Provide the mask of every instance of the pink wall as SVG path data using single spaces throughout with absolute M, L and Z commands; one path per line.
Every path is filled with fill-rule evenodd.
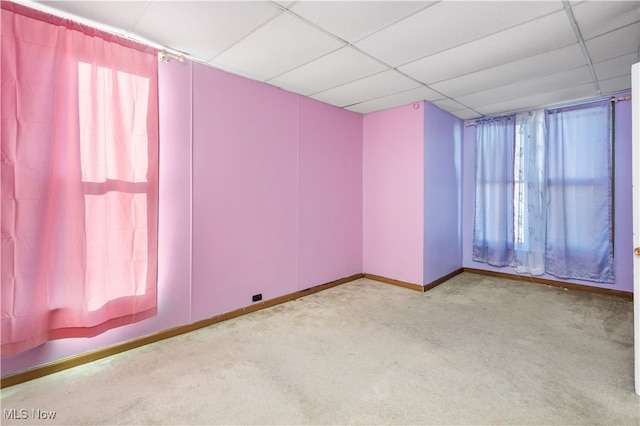
M 364 272 L 416 284 L 422 284 L 423 280 L 424 182 L 423 177 L 424 128 L 423 103 L 406 106 L 369 114 L 364 117 L 363 134 L 363 260 Z
M 304 289 L 362 272 L 362 116 L 301 96 L 299 114 L 299 192 L 299 289 Z
M 264 300 L 297 291 L 297 155 L 298 131 L 297 126 L 298 96 L 203 65 L 194 64 L 193 103 L 194 107 L 193 124 L 193 265 L 192 320 L 196 321 L 252 304 L 251 295 L 262 293 Z
M 173 61 L 159 65 L 160 122 L 159 299 L 158 315 L 143 322 L 114 329 L 90 339 L 69 339 L 53 341 L 17 356 L 2 359 L 2 375 L 6 376 L 47 363 L 190 323 L 251 304 L 251 294 L 262 293 L 265 300 L 357 273 L 362 272 L 362 178 L 361 172 L 362 116 L 327 106 L 275 88 L 197 64 Z

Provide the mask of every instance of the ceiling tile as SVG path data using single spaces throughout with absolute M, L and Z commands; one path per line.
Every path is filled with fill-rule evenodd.
M 640 23 L 636 23 L 591 39 L 585 42 L 589 55 L 593 62 L 599 62 L 638 51 L 640 47 Z
M 630 54 L 622 56 L 605 61 L 599 62 L 594 64 L 594 69 L 598 80 L 602 80 L 617 77 L 624 75 L 630 74 L 632 65 L 639 61 L 638 51 Z
M 505 85 L 546 75 L 553 74 L 581 66 L 586 65 L 583 53 L 578 44 L 576 44 L 502 65 L 454 78 L 430 85 L 434 89 L 450 97 L 456 97 Z
M 127 34 L 137 22 L 148 7 L 148 2 L 113 1 L 109 2 L 81 1 L 46 1 L 38 0 L 34 3 L 37 3 L 48 9 L 55 9 L 69 14 L 96 22 L 101 26 L 105 26 L 112 27 L 118 34 Z
M 575 36 L 568 22 L 565 12 L 562 11 L 457 47 L 419 60 L 400 67 L 399 70 L 429 85 L 458 76 L 504 64 L 546 52 L 552 51 L 576 43 Z
M 358 80 L 311 96 L 312 98 L 337 106 L 342 107 L 385 96 L 398 92 L 421 86 L 420 84 L 410 79 L 394 70 L 390 70 Z
M 572 86 L 584 84 L 593 81 L 588 67 L 585 66 L 554 74 L 527 80 L 525 80 L 491 89 L 462 96 L 455 98 L 460 102 L 470 107 L 474 108 L 481 105 L 491 104 L 508 100 L 508 99 L 525 97 L 539 93 L 543 93 L 561 89 Z
M 419 88 L 412 89 L 360 103 L 348 107 L 345 109 L 361 113 L 368 113 L 396 107 L 426 100 L 435 100 L 442 96 L 425 87 L 417 87 Z
M 393 66 L 398 66 L 416 60 L 497 32 L 560 9 L 562 7 L 560 2 L 546 2 L 524 1 L 513 2 L 487 1 L 452 1 L 448 2 L 440 2 L 423 10 L 356 43 L 356 46 Z
M 433 3 L 432 1 L 301 1 L 291 8 L 293 12 L 348 42 L 353 42 L 393 22 Z
M 385 70 L 386 66 L 349 46 L 340 49 L 268 81 L 268 83 L 304 95 L 309 95 L 341 85 Z
M 432 101 L 433 104 L 444 110 L 448 112 L 451 111 L 457 111 L 465 109 L 468 109 L 468 106 L 464 105 L 457 101 L 452 99 L 442 99 L 438 100 Z
M 280 6 L 286 8 L 290 8 L 295 4 L 298 2 L 295 0 L 290 1 L 284 0 L 272 0 Z
M 160 1 L 151 3 L 146 13 L 135 28 L 135 32 L 166 46 L 204 61 L 207 61 L 224 50 L 261 25 L 281 12 L 275 4 L 267 2 L 200 2 L 193 4 L 177 1 Z
M 601 91 L 603 95 L 610 94 L 631 89 L 631 72 L 629 74 L 603 80 L 599 80 L 599 84 Z
M 556 104 L 590 98 L 598 96 L 593 83 L 585 84 L 573 86 L 547 92 L 536 93 L 531 95 L 507 100 L 500 102 L 475 107 L 474 109 L 486 116 L 491 115 L 501 114 L 529 109 L 541 108 Z
M 597 96 L 586 62 L 570 24 L 562 1 L 440 1 L 404 0 L 400 1 L 358 0 L 315 1 L 303 0 L 229 1 L 180 1 L 174 0 L 116 1 L 48 1 L 16 0 L 21 3 L 69 18 L 155 46 L 162 46 L 222 69 L 355 111 L 368 112 L 425 99 L 462 118 L 475 118 L 478 114 L 499 113 Z M 629 65 L 640 60 L 640 1 L 570 1 L 572 10 L 586 44 L 602 92 L 606 94 L 628 90 L 630 83 Z M 386 67 L 398 67 L 399 72 Z
M 261 81 L 265 81 L 337 49 L 343 45 L 340 41 L 305 23 L 290 14 L 282 13 L 212 60 L 210 64 L 241 75 Z
M 588 1 L 572 7 L 573 13 L 583 38 L 589 39 L 624 26 L 640 21 L 640 2 L 636 1 Z
M 450 112 L 450 113 L 461 119 L 466 120 L 471 119 L 478 118 L 482 117 L 482 115 L 475 111 L 470 109 L 466 109 L 457 111 Z

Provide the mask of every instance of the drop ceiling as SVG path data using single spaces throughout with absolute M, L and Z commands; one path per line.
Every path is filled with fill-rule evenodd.
M 463 120 L 618 93 L 631 88 L 631 65 L 639 61 L 640 39 L 640 1 L 254 1 L 21 1 L 25 4 L 93 24 L 107 30 L 182 54 L 192 60 L 356 112 L 367 113 L 423 100 L 429 101 Z

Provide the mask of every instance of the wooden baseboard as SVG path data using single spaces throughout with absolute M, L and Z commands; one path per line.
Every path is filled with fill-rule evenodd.
M 5 377 L 0 379 L 0 388 L 8 387 L 51 374 L 130 350 L 136 348 L 183 334 L 221 322 L 306 296 L 364 277 L 364 274 L 355 274 L 348 277 L 271 299 L 193 323 L 161 331 L 151 335 L 139 338 L 56 361 Z
M 154 334 L 82 354 L 60 360 L 2 378 L 0 382 L 0 388 L 8 387 L 104 358 L 152 343 L 183 334 L 243 315 L 290 301 L 352 281 L 362 278 L 366 278 L 422 292 L 429 290 L 463 272 L 468 272 L 483 275 L 529 282 L 576 290 L 616 296 L 633 300 L 633 293 L 623 291 L 570 283 L 547 279 L 472 268 L 461 268 L 446 275 L 424 286 L 372 274 L 357 274 L 334 281 L 271 299 L 193 323 L 164 330 Z
M 624 291 L 603 288 L 579 284 L 570 283 L 562 281 L 535 277 L 535 276 L 513 274 L 494 271 L 489 271 L 472 268 L 463 268 L 463 271 L 482 275 L 517 280 L 539 284 L 565 288 L 575 290 L 615 296 L 629 299 L 633 299 L 633 293 Z
M 422 285 L 406 282 L 385 277 L 373 274 L 364 273 L 364 278 L 382 282 L 402 287 L 417 291 L 423 292 L 424 288 Z
M 464 268 L 460 268 L 427 284 L 423 287 L 425 292 L 433 288 L 462 273 Z
M 370 279 L 394 285 L 406 288 L 417 291 L 424 292 L 429 290 L 445 282 L 455 276 L 463 272 L 463 268 L 460 268 L 423 286 L 418 284 L 411 283 L 381 276 L 373 274 L 364 273 L 364 277 Z

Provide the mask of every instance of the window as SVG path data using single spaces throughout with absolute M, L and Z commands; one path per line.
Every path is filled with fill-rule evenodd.
M 563 278 L 570 278 L 609 283 L 614 282 L 613 263 L 611 161 L 611 108 L 609 100 L 567 108 L 518 114 L 513 125 L 510 121 L 491 120 L 477 124 L 476 159 L 476 218 L 474 237 L 474 260 L 498 266 L 513 266 L 518 272 L 536 275 L 547 273 Z M 494 192 L 510 197 L 511 208 L 482 194 L 488 190 L 485 170 L 503 169 L 505 160 L 512 165 L 511 173 Z M 486 144 L 503 147 L 504 153 L 486 151 Z M 515 134 L 513 140 L 509 137 L 512 127 Z M 494 218 L 493 223 L 486 220 L 486 216 Z M 496 132 L 495 126 L 502 127 L 502 131 Z
M 545 266 L 548 273 L 564 278 L 572 278 L 607 283 L 614 283 L 612 212 L 612 178 L 611 101 L 605 101 L 548 111 L 547 118 L 547 196 L 548 210 Z
M 1 320 L 2 356 L 13 355 L 35 347 L 49 340 L 71 337 L 90 337 L 119 326 L 148 318 L 156 313 L 157 287 L 158 104 L 157 83 L 157 52 L 153 49 L 10 2 L 0 2 L 2 23 L 1 30 L 2 104 L 1 112 L 2 182 L 1 222 L 2 230 L 2 269 Z
M 147 172 L 149 164 L 149 136 L 146 125 L 148 112 L 149 88 L 149 78 L 86 63 L 78 62 L 78 98 L 80 130 L 79 134 L 82 181 L 84 189 L 86 258 L 87 266 L 86 285 L 89 289 L 87 304 L 89 310 L 94 311 L 104 306 L 109 301 L 128 296 L 143 295 L 146 289 L 146 277 L 149 272 L 146 260 L 148 255 L 148 185 Z

